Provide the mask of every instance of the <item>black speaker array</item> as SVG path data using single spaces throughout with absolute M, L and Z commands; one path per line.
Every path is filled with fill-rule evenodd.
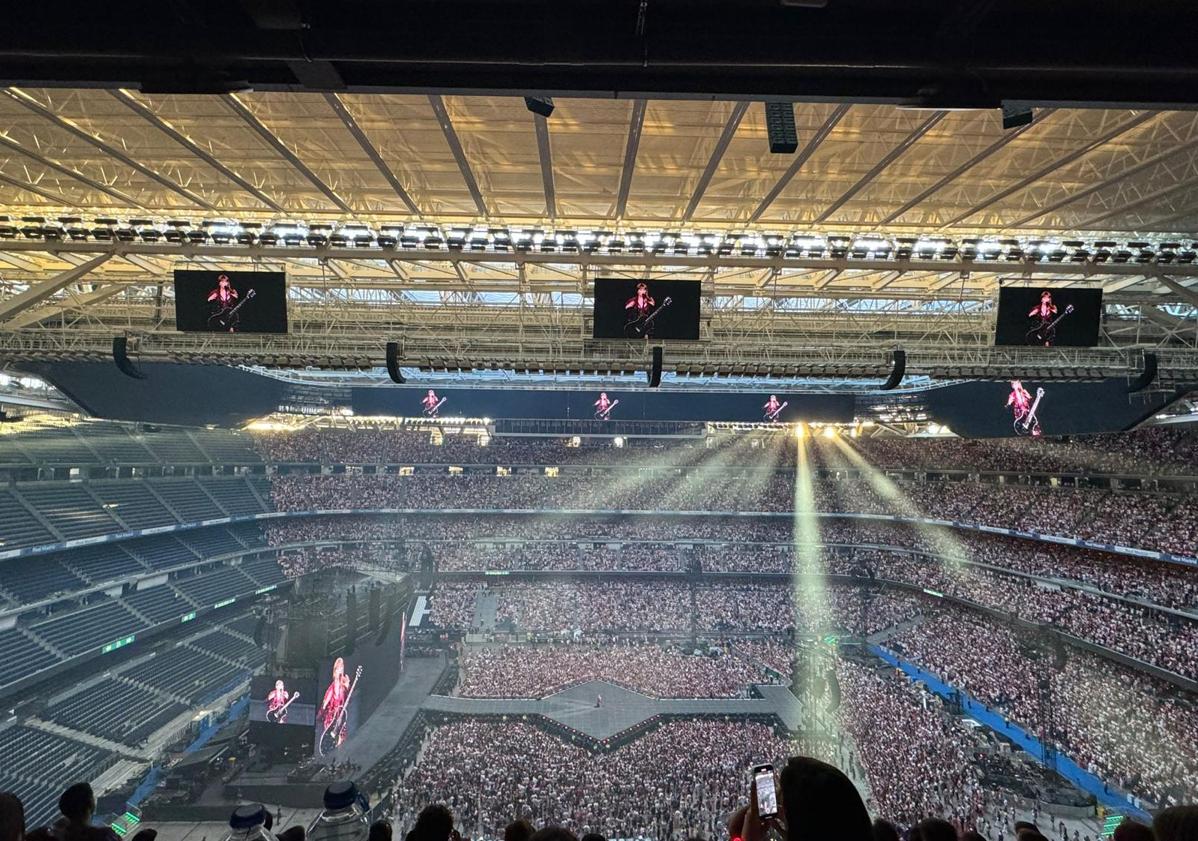
M 798 150 L 798 138 L 795 121 L 793 104 L 789 102 L 765 102 L 766 125 L 770 152 L 774 154 L 792 154 Z
M 1128 384 L 1127 389 L 1127 393 L 1133 393 L 1141 391 L 1147 388 L 1156 380 L 1158 373 L 1158 356 L 1154 353 L 1144 353 L 1144 369 L 1140 375 L 1133 381 Z
M 128 358 L 128 342 L 127 337 L 121 336 L 113 338 L 112 351 L 113 359 L 116 366 L 123 374 L 132 378 L 139 379 L 146 379 L 146 375 L 139 370 Z
M 659 387 L 661 380 L 663 360 L 663 348 L 659 346 L 652 347 L 652 366 L 649 373 L 648 384 L 650 388 L 655 388 Z
M 406 381 L 401 372 L 398 361 L 398 344 L 395 342 L 386 342 L 386 365 L 387 371 L 392 381 L 398 384 L 404 384 Z
M 906 356 L 905 351 L 901 349 L 897 349 L 892 352 L 892 370 L 887 379 L 880 387 L 883 390 L 892 390 L 898 387 L 902 380 L 905 374 Z

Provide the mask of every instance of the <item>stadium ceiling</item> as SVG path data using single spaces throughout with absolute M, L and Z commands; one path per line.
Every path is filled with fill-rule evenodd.
M 1093 351 L 1057 351 L 1037 361 L 1083 374 L 1137 372 L 1145 349 L 1160 349 L 1163 368 L 1189 378 L 1198 368 L 1198 198 L 1198 111 L 1037 106 L 1032 124 L 1004 131 L 998 110 L 915 110 L 877 103 L 801 102 L 794 105 L 800 143 L 795 155 L 769 154 L 762 102 L 728 99 L 556 97 L 549 119 L 530 114 L 520 97 L 470 94 L 275 91 L 190 94 L 13 85 L 0 91 L 0 235 L 0 353 L 9 359 L 102 355 L 119 333 L 141 357 L 339 367 L 381 364 L 384 342 L 400 341 L 403 363 L 435 368 L 488 367 L 607 370 L 641 366 L 645 347 L 590 341 L 588 285 L 596 276 L 696 278 L 706 284 L 702 343 L 671 348 L 668 362 L 706 373 L 748 360 L 764 372 L 827 373 L 836 365 L 884 375 L 891 348 L 908 350 L 908 371 L 936 376 L 998 375 L 1031 363 L 1019 351 L 992 348 L 993 299 L 1000 284 L 1100 285 L 1108 295 L 1102 345 Z M 182 336 L 173 330 L 173 268 L 279 268 L 289 273 L 292 335 L 285 337 Z

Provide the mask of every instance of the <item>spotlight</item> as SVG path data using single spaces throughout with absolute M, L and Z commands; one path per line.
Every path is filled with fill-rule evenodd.
M 1002 106 L 1002 126 L 1003 130 L 1008 130 L 1032 124 L 1034 117 L 1034 113 L 1032 107 L 1013 105 L 1004 103 Z
M 551 96 L 531 97 L 526 96 L 524 99 L 527 109 L 534 114 L 547 118 L 551 116 L 555 107 Z

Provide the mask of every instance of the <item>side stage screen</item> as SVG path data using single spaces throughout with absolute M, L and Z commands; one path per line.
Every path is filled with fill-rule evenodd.
M 314 684 L 310 679 L 296 679 L 266 673 L 252 678 L 250 689 L 249 716 L 249 733 L 252 743 L 280 747 L 305 747 L 309 745 L 311 732 L 315 718 L 316 704 Z

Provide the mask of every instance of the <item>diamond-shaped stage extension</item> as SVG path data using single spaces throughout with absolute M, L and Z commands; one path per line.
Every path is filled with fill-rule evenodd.
M 736 716 L 777 717 L 788 730 L 800 730 L 801 720 L 797 699 L 786 686 L 756 686 L 760 698 L 680 699 L 658 699 L 603 681 L 590 681 L 573 686 L 542 699 L 493 699 L 429 696 L 424 706 L 425 710 L 473 716 L 523 716 L 538 715 L 580 732 L 597 741 L 604 741 L 655 716 L 688 717 L 725 715 Z M 596 698 L 602 695 L 602 706 L 596 707 Z

